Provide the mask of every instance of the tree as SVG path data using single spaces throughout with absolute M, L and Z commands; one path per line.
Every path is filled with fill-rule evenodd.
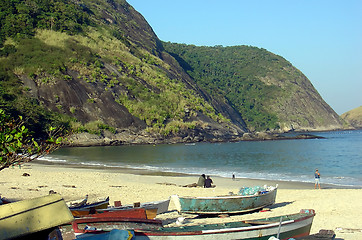
M 0 109 L 0 171 L 11 166 L 25 163 L 36 159 L 52 152 L 59 148 L 63 144 L 62 129 L 59 128 L 50 127 L 47 133 L 47 140 L 36 140 L 32 137 L 32 133 L 26 128 L 24 120 L 20 115 L 18 119 L 14 119 L 7 115 L 3 109 Z

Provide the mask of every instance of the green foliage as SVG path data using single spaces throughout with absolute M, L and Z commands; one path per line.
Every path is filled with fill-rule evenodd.
M 0 5 L 0 47 L 7 37 L 20 39 L 24 37 L 29 37 L 35 34 L 34 29 L 50 29 L 50 30 L 66 32 L 72 34 L 83 32 L 84 27 L 92 24 L 87 9 L 69 0 L 59 0 L 55 1 L 41 0 L 30 0 L 26 1 L 20 0 L 5 0 Z
M 85 124 L 84 125 L 79 122 L 72 122 L 72 131 L 76 133 L 87 132 L 93 134 L 100 135 L 102 131 L 103 130 L 107 130 L 113 133 L 116 133 L 116 129 L 100 121 L 92 121 Z
M 30 130 L 30 131 L 34 132 L 34 137 L 39 138 L 46 136 L 46 132 L 50 125 L 57 126 L 64 126 L 64 128 L 68 128 L 69 123 L 69 119 L 56 113 L 45 110 L 39 103 L 36 99 L 30 97 L 27 93 L 27 88 L 24 88 L 19 81 L 16 76 L 9 71 L 9 65 L 0 60 L 0 108 L 5 110 L 12 118 L 17 118 L 17 116 L 23 116 L 24 121 Z
M 3 109 L 0 109 L 0 170 L 1 170 L 15 164 L 19 164 L 31 161 L 42 156 L 51 152 L 60 147 L 61 143 L 62 145 L 63 138 L 59 136 L 59 129 L 52 127 L 48 128 L 48 137 L 46 141 L 38 142 L 40 141 L 35 141 L 33 134 L 29 130 L 24 124 L 23 118 L 19 115 L 18 119 L 13 119 L 8 115 L 7 115 Z
M 44 132 L 44 127 L 50 123 L 69 123 L 69 118 L 51 113 L 43 109 L 40 103 L 26 94 L 32 89 L 26 89 L 22 87 L 18 77 L 33 79 L 37 85 L 52 84 L 56 81 L 68 81 L 77 74 L 77 78 L 104 88 L 106 92 L 111 92 L 120 104 L 124 105 L 133 115 L 145 121 L 151 130 L 165 134 L 174 133 L 184 128 L 193 128 L 195 123 L 189 124 L 190 118 L 200 112 L 219 122 L 228 121 L 223 116 L 216 114 L 214 109 L 202 98 L 184 84 L 178 76 L 171 76 L 165 69 L 171 69 L 154 51 L 145 51 L 143 39 L 137 39 L 127 36 L 123 30 L 123 25 L 140 28 L 138 21 L 132 21 L 126 16 L 115 9 L 109 8 L 115 2 L 94 0 L 82 1 L 59 0 L 55 1 L 37 0 L 10 0 L 0 7 L 0 44 L 0 81 L 0 101 L 9 111 L 13 115 L 23 115 L 35 130 L 42 129 L 34 132 Z M 111 127 L 92 123 L 88 126 L 79 126 L 76 130 L 98 133 L 103 129 L 114 131 Z M 77 112 L 75 108 L 70 107 L 66 108 L 56 101 L 59 112 L 70 112 L 74 117 Z M 116 4 L 125 7 L 125 11 L 131 11 L 125 1 L 118 0 Z M 111 25 L 104 17 L 105 8 L 111 19 L 116 19 Z M 91 96 L 88 100 L 88 104 L 96 103 L 97 96 Z M 178 123 L 172 125 L 173 120 Z M 228 98 L 232 99 L 231 94 Z
M 281 69 L 288 63 L 283 59 L 263 49 L 253 47 L 245 46 L 224 47 L 220 46 L 210 47 L 198 47 L 191 45 L 168 43 L 163 43 L 166 50 L 178 60 L 180 64 L 197 83 L 202 88 L 207 91 L 210 95 L 219 97 L 229 103 L 239 112 L 247 124 L 249 128 L 256 130 L 262 130 L 278 128 L 278 117 L 267 109 L 268 102 L 280 94 L 282 94 L 280 88 L 271 84 L 267 85 L 261 79 L 271 74 L 275 74 L 273 69 Z
M 7 57 L 9 54 L 17 52 L 16 51 L 16 50 L 15 46 L 11 45 L 6 45 L 1 49 L 0 50 L 0 57 Z

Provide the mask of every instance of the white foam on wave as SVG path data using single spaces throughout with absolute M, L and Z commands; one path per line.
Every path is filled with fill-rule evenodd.
M 47 156 L 37 159 L 45 162 L 59 163 L 73 165 L 78 165 L 94 167 L 95 166 L 115 168 L 119 167 L 122 168 L 138 169 L 140 170 L 155 171 L 186 174 L 195 175 L 206 174 L 206 175 L 222 177 L 227 178 L 231 178 L 234 173 L 236 178 L 253 179 L 267 180 L 284 181 L 299 182 L 310 183 L 314 183 L 314 175 L 304 175 L 286 174 L 267 172 L 251 172 L 253 171 L 245 172 L 235 171 L 235 169 L 227 170 L 214 169 L 210 168 L 210 169 L 198 167 L 194 167 L 190 168 L 186 167 L 169 167 L 161 166 L 141 165 L 137 165 L 114 163 L 86 162 L 82 161 L 80 162 L 69 160 L 62 159 L 57 157 L 47 155 Z M 362 187 L 362 179 L 358 179 L 350 177 L 338 176 L 329 177 L 327 176 L 323 176 L 320 183 L 331 184 L 341 186 Z
M 68 161 L 64 159 L 55 158 L 48 155 L 46 156 L 44 156 L 37 159 L 37 160 L 41 161 L 52 162 L 57 163 L 55 162 L 61 163 L 65 163 Z

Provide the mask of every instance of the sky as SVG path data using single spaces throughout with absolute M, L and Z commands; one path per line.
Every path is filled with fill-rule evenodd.
M 339 115 L 362 105 L 362 0 L 227 0 L 223 1 L 209 0 L 127 0 L 148 22 L 160 40 L 168 42 L 191 44 L 198 46 L 211 46 L 220 45 L 225 46 L 248 45 L 263 48 L 283 57 L 306 75 L 322 97 Z

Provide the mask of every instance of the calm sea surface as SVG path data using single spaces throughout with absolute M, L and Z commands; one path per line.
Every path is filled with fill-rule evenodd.
M 240 178 L 249 178 L 275 180 L 283 180 L 303 182 L 314 182 L 314 172 L 317 167 L 321 175 L 321 182 L 326 183 L 362 187 L 362 130 L 349 131 L 312 133 L 327 138 L 325 139 L 293 140 L 247 142 L 223 143 L 207 143 L 185 144 L 162 145 L 94 147 L 66 148 L 58 150 L 42 160 L 62 163 L 112 167 L 118 167 L 193 174 L 200 174 L 204 173 L 212 176 L 231 177 L 233 173 Z

